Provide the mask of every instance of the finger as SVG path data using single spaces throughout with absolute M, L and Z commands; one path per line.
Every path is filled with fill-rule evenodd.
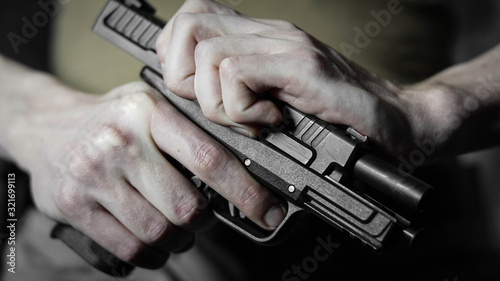
M 170 41 L 173 23 L 175 22 L 177 15 L 184 13 L 210 13 L 222 15 L 239 15 L 239 13 L 233 9 L 211 0 L 191 0 L 189 1 L 185 1 L 181 7 L 170 20 L 162 31 L 156 43 L 157 54 L 159 58 L 161 64 L 165 64 L 165 57 L 168 46 Z
M 113 115 L 119 115 L 123 125 L 106 125 L 99 128 L 95 143 L 100 151 L 121 156 L 111 160 L 121 172 L 132 185 L 157 209 L 172 223 L 189 231 L 195 231 L 205 227 L 206 223 L 204 219 L 210 212 L 204 207 L 207 205 L 204 196 L 181 174 L 167 161 L 152 140 L 149 126 L 152 111 L 156 109 L 158 104 L 168 104 L 162 95 L 141 83 L 130 85 L 127 89 L 128 93 L 113 103 Z M 167 127 L 170 121 L 160 125 Z
M 145 242 L 173 251 L 190 241 L 188 234 L 184 240 L 178 238 L 180 230 L 169 225 L 176 225 L 189 231 L 194 231 L 206 225 L 203 214 L 211 214 L 199 206 L 206 205 L 203 195 L 195 189 L 189 181 L 167 162 L 150 137 L 149 127 L 151 114 L 158 104 L 166 103 L 165 99 L 157 92 L 142 83 L 131 84 L 120 93 L 120 98 L 112 101 L 113 115 L 119 115 L 122 125 L 116 125 L 109 124 L 101 126 L 93 138 L 95 144 L 101 152 L 111 155 L 118 155 L 115 159 L 107 159 L 112 162 L 116 172 L 113 176 L 118 177 L 124 175 L 126 180 L 135 188 L 119 186 L 113 190 L 118 190 L 107 194 L 95 194 L 96 198 L 101 197 L 109 201 L 106 205 L 125 224 Z M 144 214 L 149 214 L 153 218 L 148 220 L 154 226 L 149 228 L 136 221 L 133 214 L 140 214 L 142 206 L 148 206 Z M 159 212 L 162 216 L 152 215 Z M 153 231 L 159 232 L 155 236 Z
M 192 99 L 196 98 L 194 90 L 194 76 L 196 69 L 194 55 L 195 49 L 198 42 L 208 39 L 232 34 L 251 33 L 264 30 L 271 28 L 270 26 L 260 22 L 239 16 L 227 15 L 203 14 L 178 14 L 172 26 L 172 32 L 168 47 L 165 53 L 165 57 L 164 76 L 166 84 L 171 91 L 185 98 Z
M 209 119 L 214 122 L 225 126 L 236 127 L 240 127 L 247 130 L 252 130 L 254 127 L 244 124 L 234 116 L 228 117 L 225 110 L 226 106 L 223 102 L 220 83 L 219 66 L 224 59 L 230 57 L 281 53 L 286 52 L 292 48 L 296 48 L 294 43 L 274 38 L 270 38 L 259 35 L 251 34 L 245 35 L 233 35 L 205 40 L 198 44 L 195 51 L 196 66 L 195 85 L 196 96 L 205 115 Z M 278 123 L 280 120 L 280 114 L 275 114 L 272 120 L 269 120 L 269 115 L 264 115 L 265 120 L 251 120 L 255 123 L 261 124 Z M 244 101 L 243 104 L 253 103 L 256 95 L 244 95 L 246 99 L 251 98 L 251 101 Z M 276 111 L 273 104 L 269 101 L 267 110 Z M 232 107 L 239 106 L 239 103 L 226 105 Z
M 263 228 L 270 229 L 277 227 L 284 217 L 284 212 L 278 200 L 274 197 L 254 179 L 250 175 L 237 158 L 179 113 L 169 104 L 163 104 L 159 109 L 160 114 L 153 114 L 151 129 L 152 137 L 159 148 L 167 153 L 177 160 L 217 192 L 235 205 L 252 220 Z M 165 124 L 171 124 L 168 128 Z
M 114 216 L 131 232 L 143 242 L 153 247 L 166 252 L 176 252 L 186 248 L 191 245 L 194 238 L 192 234 L 177 227 L 172 223 L 159 211 L 153 206 L 133 187 L 127 183 L 121 183 L 108 194 L 103 193 L 96 197 L 99 203 Z
M 77 229 L 79 229 L 96 242 L 120 259 L 136 266 L 151 269 L 156 269 L 163 266 L 168 258 L 169 254 L 154 248 L 148 245 L 142 241 L 131 232 L 112 215 L 101 207 L 87 213 L 87 216 L 74 225 Z
M 373 95 L 352 83 L 346 83 L 342 75 L 337 73 L 331 74 L 335 79 L 322 79 L 324 65 L 318 59 L 315 54 L 305 50 L 298 50 L 291 53 L 234 57 L 226 58 L 219 67 L 219 71 L 223 101 L 226 112 L 231 119 L 244 123 L 252 123 L 257 121 L 274 120 L 276 112 L 272 110 L 266 99 L 255 99 L 255 93 L 268 93 L 274 98 L 282 101 L 308 114 L 314 115 L 328 122 L 342 124 L 351 124 L 366 133 L 371 129 L 366 124 L 374 125 L 375 120 L 370 116 L 377 116 L 376 109 L 373 105 L 375 101 Z
M 270 100 L 257 97 L 256 93 L 264 93 L 267 91 L 271 91 L 282 100 L 286 102 L 298 103 L 294 98 L 297 96 L 286 92 L 292 82 L 299 86 L 301 77 L 297 77 L 297 65 L 286 54 L 278 55 L 265 55 L 249 56 L 229 57 L 223 60 L 219 67 L 219 73 L 221 85 L 221 89 L 225 112 L 232 121 L 240 123 L 257 123 L 273 125 L 281 120 L 281 114 L 276 106 Z M 300 89 L 293 89 L 297 92 L 300 93 Z
M 130 181 L 139 191 L 144 197 L 173 223 L 181 228 L 191 232 L 196 232 L 208 228 L 212 223 L 211 213 L 208 199 L 199 191 L 195 187 L 192 183 L 173 166 L 168 162 L 156 146 L 149 148 L 148 158 L 139 165 L 137 165 L 135 170 L 126 172 Z

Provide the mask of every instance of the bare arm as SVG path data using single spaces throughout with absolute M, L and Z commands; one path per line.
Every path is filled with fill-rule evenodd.
M 250 176 L 239 160 L 182 115 L 157 92 L 144 83 L 136 82 L 119 87 L 104 95 L 91 95 L 68 88 L 49 75 L 31 70 L 4 59 L 0 59 L 0 145 L 3 157 L 14 161 L 29 173 L 31 178 L 31 190 L 36 206 L 44 213 L 54 219 L 74 226 L 123 260 L 141 267 L 156 268 L 163 265 L 169 254 L 183 249 L 191 243 L 196 232 L 210 225 L 211 213 L 205 198 L 192 184 L 165 159 L 164 153 L 174 158 L 225 197 L 263 228 L 270 229 L 277 226 L 285 215 L 279 201 Z
M 500 134 L 500 85 L 500 45 L 473 60 L 451 67 L 420 83 L 407 88 L 408 96 L 414 95 L 419 97 L 419 103 L 411 109 L 414 116 L 416 134 L 434 141 L 439 145 L 446 144 L 443 150 L 443 155 L 455 155 L 467 151 L 479 149 L 499 143 L 498 138 Z
M 290 23 L 276 20 L 256 19 L 236 14 L 231 10 L 221 14 L 219 5 L 209 0 L 187 0 L 185 7 L 193 5 L 214 5 L 216 12 L 209 14 L 178 13 L 168 24 L 157 42 L 157 48 L 160 61 L 164 62 L 164 79 L 170 90 L 183 97 L 198 100 L 206 117 L 219 124 L 235 128 L 246 135 L 255 136 L 259 126 L 280 122 L 281 114 L 278 109 L 266 96 L 282 100 L 304 112 L 315 115 L 331 123 L 349 125 L 367 135 L 383 149 L 396 157 L 409 155 L 423 141 L 433 146 L 433 154 L 426 159 L 459 154 L 464 151 L 481 148 L 498 141 L 491 136 L 498 133 L 498 116 L 495 112 L 499 105 L 500 93 L 500 75 L 499 46 L 478 59 L 451 68 L 417 85 L 407 86 L 397 85 L 370 72 L 346 58 Z
M 33 130 L 40 125 L 36 117 L 37 113 L 62 110 L 81 101 L 85 100 L 89 101 L 91 96 L 74 90 L 59 83 L 56 79 L 45 73 L 32 70 L 5 58 L 0 55 L 0 121 L 0 129 L 2 133 L 0 136 L 0 157 L 10 160 L 15 162 L 23 168 L 28 169 L 30 155 L 37 141 L 36 139 L 24 139 L 22 142 L 17 136 L 22 134 L 24 130 Z

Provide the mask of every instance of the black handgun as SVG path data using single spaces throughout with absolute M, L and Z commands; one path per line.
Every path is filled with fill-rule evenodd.
M 163 94 L 178 110 L 234 154 L 246 167 L 252 176 L 286 202 L 288 212 L 283 222 L 273 231 L 264 230 L 252 222 L 221 196 L 217 196 L 212 190 L 178 163 L 177 167 L 205 194 L 210 198 L 210 206 L 218 219 L 252 240 L 264 244 L 272 244 L 282 240 L 306 213 L 311 213 L 376 250 L 389 246 L 394 241 L 404 239 L 411 243 L 419 230 L 411 224 L 410 218 L 422 210 L 432 187 L 410 175 L 402 173 L 395 167 L 375 156 L 367 146 L 367 137 L 352 128 L 333 125 L 299 111 L 283 103 L 277 103 L 283 114 L 282 123 L 278 126 L 263 128 L 256 139 L 245 137 L 227 128 L 213 123 L 204 117 L 200 108 L 196 102 L 181 98 L 168 90 L 162 78 L 160 64 L 156 54 L 156 41 L 165 23 L 154 17 L 155 10 L 146 2 L 139 0 L 109 0 L 94 25 L 93 31 L 146 64 L 141 73 L 142 79 Z M 133 267 L 115 258 L 100 246 L 69 226 L 59 225 L 53 230 L 53 237 L 59 237 L 94 266 L 109 274 L 119 276 L 127 275 Z

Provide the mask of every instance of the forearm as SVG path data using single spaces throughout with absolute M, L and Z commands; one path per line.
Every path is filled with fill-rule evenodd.
M 409 111 L 417 118 L 412 118 L 415 135 L 420 139 L 426 139 L 434 142 L 441 150 L 443 156 L 450 155 L 456 155 L 463 152 L 483 148 L 500 142 L 493 136 L 500 136 L 500 116 L 498 112 L 500 105 L 500 45 L 495 48 L 471 61 L 451 67 L 423 82 L 407 88 L 407 96 L 412 95 L 419 102 Z
M 0 132 L 0 157 L 15 162 L 22 167 L 24 167 L 29 154 L 34 152 L 32 148 L 34 144 L 37 140 L 36 136 L 37 126 L 41 126 L 44 113 L 49 111 L 54 112 L 74 103 L 79 99 L 84 98 L 84 95 L 61 84 L 54 78 L 48 74 L 32 70 L 20 65 L 0 56 Z
M 488 106 L 488 105 L 500 102 L 500 45 L 472 60 L 447 69 L 425 81 L 425 83 L 441 83 L 460 88 L 475 96 L 480 101 L 482 105 Z

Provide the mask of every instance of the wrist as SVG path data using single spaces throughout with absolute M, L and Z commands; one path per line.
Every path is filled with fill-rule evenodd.
M 0 79 L 0 121 L 0 129 L 2 133 L 0 137 L 0 157 L 14 162 L 28 172 L 30 164 L 39 152 L 43 145 L 41 139 L 44 132 L 58 117 L 62 111 L 92 99 L 93 97 L 71 89 L 63 85 L 53 77 L 41 72 L 32 71 L 19 65 L 15 64 L 3 61 L 0 67 L 3 75 Z
M 457 141 L 452 141 L 466 123 L 465 118 L 471 113 L 465 114 L 463 105 L 470 95 L 465 91 L 456 89 L 452 86 L 443 83 L 435 82 L 430 83 L 425 82 L 418 84 L 403 88 L 401 99 L 405 101 L 406 109 L 410 126 L 413 133 L 413 145 L 424 142 L 432 144 L 436 152 L 428 156 L 434 158 L 456 154 L 456 147 Z

